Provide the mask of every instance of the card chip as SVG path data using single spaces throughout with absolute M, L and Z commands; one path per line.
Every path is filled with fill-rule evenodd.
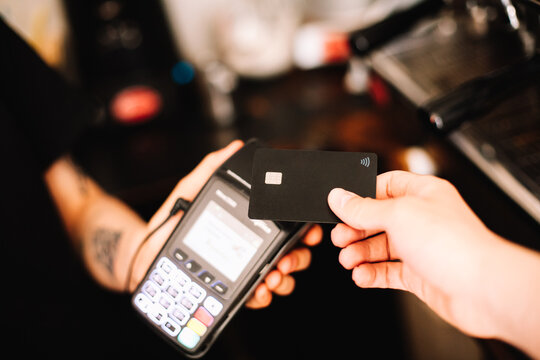
M 272 185 L 281 185 L 282 181 L 282 173 L 280 172 L 266 172 L 265 177 L 265 184 Z

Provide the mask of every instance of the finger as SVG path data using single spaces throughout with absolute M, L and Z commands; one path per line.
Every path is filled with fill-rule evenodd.
M 265 276 L 265 283 L 267 287 L 270 291 L 273 291 L 278 288 L 281 283 L 283 278 L 283 274 L 278 270 L 274 270 Z
M 202 187 L 214 172 L 231 156 L 243 146 L 243 142 L 239 140 L 235 140 L 224 148 L 207 154 L 203 159 L 177 186 L 180 195 L 184 196 L 187 200 L 191 200 L 195 197 Z
M 365 263 L 355 267 L 352 273 L 352 278 L 358 287 L 367 288 L 390 288 L 394 289 L 407 290 L 403 275 L 403 264 L 400 262 L 380 262 L 378 263 Z
M 336 188 L 331 191 L 328 196 L 328 203 L 331 209 L 343 222 L 352 227 L 359 230 L 364 229 L 372 231 L 381 230 L 385 230 L 388 222 L 391 221 L 394 202 L 395 200 L 391 199 L 385 200 L 377 200 L 370 198 L 363 198 L 353 193 L 340 188 Z
M 391 250 L 388 241 L 386 233 L 381 233 L 377 235 L 361 241 L 356 242 L 342 249 L 339 255 L 339 263 L 345 268 L 350 270 L 358 266 L 363 263 L 374 262 L 379 262 L 396 259 L 393 254 L 395 252 Z
M 377 176 L 376 193 L 376 199 L 388 199 L 400 197 L 407 195 L 415 195 L 419 194 L 427 187 L 434 184 L 434 179 L 438 179 L 437 183 L 440 179 L 427 175 L 420 175 L 404 171 L 397 170 L 395 171 L 390 171 Z
M 412 272 L 406 264 L 399 262 L 381 262 L 379 263 L 368 263 L 362 264 L 354 269 L 352 273 L 352 277 L 357 286 L 364 288 L 388 288 L 408 291 L 414 294 L 420 299 L 426 303 L 433 309 L 437 309 L 438 313 L 444 318 L 449 319 L 450 317 L 446 301 L 447 299 L 440 290 L 428 283 L 421 277 Z
M 281 296 L 285 296 L 290 295 L 293 291 L 295 287 L 295 279 L 290 275 L 284 275 L 281 280 L 281 281 L 278 286 L 274 289 L 273 290 L 274 293 Z
M 269 306 L 272 300 L 272 294 L 271 292 L 264 283 L 258 285 L 253 295 L 246 303 L 246 307 L 253 309 L 258 309 L 263 308 Z
M 283 257 L 277 264 L 277 268 L 281 273 L 285 275 L 293 272 L 300 271 L 306 269 L 309 265 L 311 261 L 311 251 L 307 248 L 300 247 L 293 250 Z
M 303 243 L 308 246 L 314 246 L 320 243 L 322 239 L 323 235 L 323 230 L 321 226 L 317 224 L 313 224 L 304 236 L 302 240 Z
M 331 232 L 331 239 L 333 244 L 338 247 L 343 248 L 353 243 L 366 238 L 375 235 L 381 231 L 375 230 L 355 229 L 343 223 L 338 223 Z

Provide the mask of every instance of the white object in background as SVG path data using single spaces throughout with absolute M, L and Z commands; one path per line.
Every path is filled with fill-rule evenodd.
M 161 0 L 164 10 L 165 16 L 168 22 L 173 38 L 179 56 L 191 62 L 199 69 L 203 68 L 210 62 L 216 61 L 219 58 L 213 31 L 216 16 L 222 9 L 224 2 L 223 0 L 199 0 L 195 1 L 187 0 Z
M 344 86 L 348 93 L 356 95 L 366 93 L 368 89 L 371 68 L 368 64 L 368 62 L 360 58 L 354 57 L 349 60 L 349 66 L 347 71 L 344 77 Z
M 408 168 L 408 170 L 414 173 L 424 175 L 437 175 L 437 167 L 434 160 L 426 150 L 422 148 L 418 147 L 411 147 L 406 149 L 404 155 L 404 159 Z
M 217 15 L 215 33 L 222 61 L 240 75 L 259 78 L 277 75 L 288 71 L 292 66 L 292 46 L 293 36 L 303 17 L 302 0 L 236 0 L 227 2 L 227 6 Z
M 161 0 L 179 55 L 191 62 L 199 69 L 203 69 L 210 63 L 217 61 L 222 63 L 240 75 L 250 77 L 266 77 L 281 73 L 292 67 L 291 46 L 293 35 L 303 16 L 302 0 L 200 0 L 196 1 L 184 0 Z
M 368 0 L 361 1 L 341 0 L 332 1 L 316 0 L 306 0 L 305 5 L 305 16 L 311 20 L 299 26 L 294 37 L 293 56 L 294 64 L 302 69 L 310 69 L 333 63 L 346 61 L 350 56 L 349 33 L 369 26 L 384 19 L 392 13 L 410 7 L 420 0 Z M 351 91 L 356 93 L 364 91 L 365 81 L 361 81 L 360 85 L 355 85 Z M 364 76 L 359 73 L 355 73 L 355 76 Z
M 311 69 L 324 65 L 337 62 L 344 62 L 350 57 L 350 48 L 348 42 L 348 34 L 344 32 L 333 30 L 326 27 L 315 24 L 309 24 L 299 28 L 295 34 L 294 38 L 293 53 L 293 60 L 295 65 L 302 69 Z
M 323 24 L 332 28 L 336 31 L 348 32 L 366 27 L 383 19 L 393 12 L 399 10 L 407 8 L 423 0 L 323 0 L 305 0 L 305 18 L 315 23 Z

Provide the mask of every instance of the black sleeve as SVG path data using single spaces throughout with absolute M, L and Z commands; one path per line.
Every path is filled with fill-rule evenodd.
M 0 94 L 0 100 L 9 113 L 9 119 L 0 119 L 0 121 L 13 121 L 15 126 L 27 139 L 35 155 L 41 170 L 45 169 L 60 156 L 68 152 L 82 133 L 95 119 L 97 112 L 91 101 L 73 88 L 70 88 L 59 74 L 45 64 L 40 58 L 0 17 Z

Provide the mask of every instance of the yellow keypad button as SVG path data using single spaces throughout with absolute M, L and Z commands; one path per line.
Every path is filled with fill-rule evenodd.
M 203 323 L 198 320 L 194 318 L 190 319 L 186 326 L 188 327 L 200 336 L 204 335 L 205 331 L 206 333 L 207 328 Z

